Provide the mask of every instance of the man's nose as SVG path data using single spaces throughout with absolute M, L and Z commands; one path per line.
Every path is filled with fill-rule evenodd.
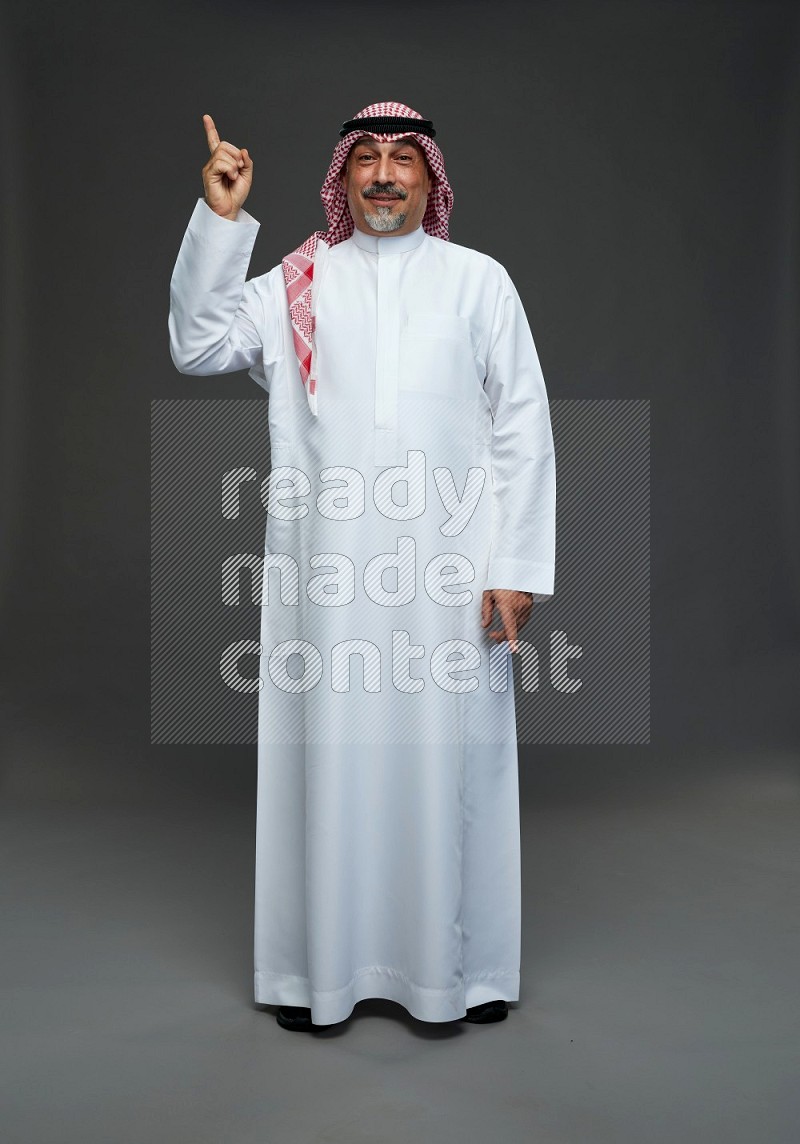
M 388 184 L 393 182 L 393 166 L 389 157 L 385 156 L 379 158 L 379 165 L 375 177 L 375 181 L 381 184 Z

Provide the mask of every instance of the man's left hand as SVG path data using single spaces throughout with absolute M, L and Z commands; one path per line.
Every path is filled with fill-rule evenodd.
M 487 632 L 488 638 L 498 641 L 509 640 L 511 652 L 517 652 L 517 633 L 529 619 L 533 605 L 533 598 L 531 593 L 516 590 L 502 589 L 484 590 L 482 601 L 482 626 L 487 627 L 491 624 L 496 606 L 503 627 L 495 631 Z

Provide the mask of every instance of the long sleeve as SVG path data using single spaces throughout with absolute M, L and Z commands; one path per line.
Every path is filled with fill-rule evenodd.
M 517 292 L 506 271 L 494 316 L 484 387 L 492 406 L 492 531 L 486 588 L 504 588 L 530 592 L 537 603 L 549 599 L 554 593 L 556 483 L 554 446 L 545 384 L 533 337 Z
M 200 375 L 225 373 L 247 368 L 258 383 L 267 388 L 262 362 L 262 343 L 266 320 L 256 278 L 244 281 L 260 224 L 242 208 L 236 220 L 221 219 L 200 197 L 197 202 L 182 241 L 170 283 L 170 310 L 168 322 L 171 358 L 181 373 Z

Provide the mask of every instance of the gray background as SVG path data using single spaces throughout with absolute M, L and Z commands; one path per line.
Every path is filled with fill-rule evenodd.
M 15 1141 L 350 1141 L 491 1138 L 556 1143 L 792 1140 L 796 1134 L 798 713 L 798 236 L 800 124 L 800 6 L 780 3 L 357 4 L 275 7 L 267 3 L 89 4 L 4 5 L 0 30 L 3 237 L 0 593 L 3 655 L 3 958 L 5 1137 Z M 249 273 L 262 273 L 324 221 L 317 195 L 341 121 L 376 99 L 401 99 L 435 120 L 455 195 L 452 240 L 487 251 L 508 267 L 527 309 L 551 398 L 649 398 L 652 403 L 652 742 L 648 747 L 522 747 L 524 917 L 522 998 L 503 1025 L 430 1029 L 387 1002 L 362 1002 L 342 1031 L 295 1038 L 251 1002 L 255 747 L 152 747 L 149 743 L 149 423 L 151 398 L 258 395 L 247 374 L 205 379 L 179 376 L 168 357 L 168 281 L 208 155 L 200 116 L 212 113 L 223 137 L 252 151 L 256 183 L 246 207 L 262 224 Z

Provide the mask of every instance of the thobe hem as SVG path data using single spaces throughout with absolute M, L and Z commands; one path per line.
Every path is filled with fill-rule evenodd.
M 308 978 L 259 970 L 254 974 L 255 1000 L 257 1004 L 303 1006 L 311 1009 L 314 1024 L 334 1024 L 349 1018 L 357 1001 L 376 998 L 391 1000 L 401 1004 L 414 1018 L 429 1022 L 448 1022 L 465 1016 L 467 1008 L 493 1000 L 519 1001 L 520 971 L 486 971 L 465 977 L 462 983 L 450 989 L 434 989 L 420 986 L 398 971 L 388 967 L 373 966 L 360 969 L 345 987 L 328 991 L 312 990 Z

